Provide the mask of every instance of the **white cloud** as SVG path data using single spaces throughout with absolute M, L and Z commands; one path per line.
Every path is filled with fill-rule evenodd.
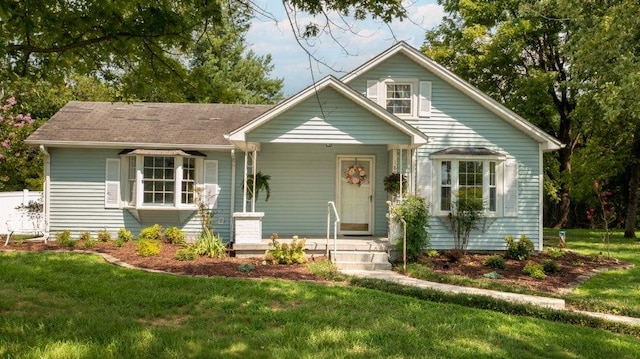
M 442 7 L 433 3 L 434 0 L 415 0 L 408 10 L 410 18 L 387 25 L 378 21 L 370 20 L 350 23 L 351 31 L 333 28 L 332 36 L 325 34 L 314 40 L 307 49 L 316 57 L 332 68 L 328 68 L 320 64 L 313 62 L 314 76 L 317 80 L 329 74 L 333 74 L 339 77 L 395 43 L 395 39 L 404 41 L 418 48 L 422 45 L 425 32 L 440 23 L 443 13 Z M 311 84 L 312 80 L 308 56 L 297 43 L 281 3 L 274 7 L 273 2 L 271 7 L 265 2 L 263 8 L 277 18 L 277 22 L 261 17 L 254 20 L 247 36 L 250 49 L 259 55 L 271 54 L 274 66 L 272 76 L 284 78 L 284 95 L 291 95 Z M 298 18 L 300 24 L 310 23 L 311 17 Z

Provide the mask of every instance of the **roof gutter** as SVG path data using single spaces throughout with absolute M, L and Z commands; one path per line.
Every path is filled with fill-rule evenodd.
M 37 145 L 50 147 L 71 148 L 116 148 L 120 149 L 125 148 L 163 149 L 174 149 L 179 148 L 185 150 L 222 150 L 227 151 L 234 148 L 233 144 L 225 145 L 190 144 L 151 143 L 121 142 L 98 142 L 76 141 L 51 141 L 45 140 L 41 141 L 37 140 L 30 140 L 28 139 L 23 142 L 29 145 Z

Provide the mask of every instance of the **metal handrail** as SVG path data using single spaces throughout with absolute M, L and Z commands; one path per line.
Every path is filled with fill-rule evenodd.
M 327 218 L 327 230 L 326 251 L 326 255 L 329 259 L 329 245 L 330 231 L 330 227 L 331 209 L 335 217 L 334 226 L 334 256 L 337 251 L 337 233 L 338 223 L 340 222 L 340 218 L 335 205 L 334 201 L 328 201 Z
M 387 205 L 389 209 L 390 216 L 390 220 L 394 220 L 394 216 L 399 219 L 403 226 L 403 273 L 406 273 L 407 259 L 407 240 L 406 229 L 407 225 L 405 220 L 401 214 L 395 208 L 390 201 L 386 201 Z

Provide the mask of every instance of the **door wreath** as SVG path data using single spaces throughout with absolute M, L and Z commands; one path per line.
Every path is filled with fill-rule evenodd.
M 366 182 L 366 175 L 367 177 L 366 171 L 362 165 L 355 164 L 347 169 L 346 174 L 346 178 L 348 183 L 360 186 Z

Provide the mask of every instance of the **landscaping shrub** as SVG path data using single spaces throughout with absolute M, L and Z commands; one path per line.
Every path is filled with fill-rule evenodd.
M 141 230 L 138 237 L 140 239 L 158 240 L 161 241 L 163 240 L 163 231 L 162 227 L 158 224 L 154 224 L 153 226 L 147 227 Z
M 297 236 L 293 237 L 291 244 L 277 242 L 277 234 L 274 233 L 271 237 L 272 242 L 271 245 L 275 249 L 268 250 L 265 256 L 267 261 L 272 263 L 285 264 L 306 263 L 305 250 L 306 238 L 299 241 Z
M 313 275 L 317 277 L 325 280 L 338 281 L 342 281 L 346 279 L 346 275 L 338 271 L 336 267 L 332 262 L 328 261 L 314 261 L 307 264 L 307 268 Z
M 427 257 L 429 257 L 431 258 L 440 256 L 440 252 L 436 250 L 432 249 L 426 253 Z
M 118 231 L 117 239 L 118 241 L 127 242 L 134 239 L 132 232 L 124 228 L 120 228 Z
M 454 249 L 464 255 L 466 254 L 467 249 L 471 232 L 479 228 L 480 223 L 483 217 L 483 204 L 481 199 L 474 198 L 465 196 L 461 193 L 457 193 L 456 196 L 457 199 L 452 202 L 452 209 L 448 218 L 454 238 Z
M 164 235 L 166 242 L 172 244 L 184 244 L 185 242 L 185 235 L 179 228 L 175 227 L 171 227 L 167 229 L 166 228 Z
M 103 242 L 107 242 L 111 240 L 111 234 L 105 229 L 99 231 L 97 236 L 99 241 Z
M 428 246 L 429 242 L 428 237 L 429 217 L 427 204 L 424 198 L 416 195 L 409 195 L 404 198 L 402 203 L 394 207 L 394 212 L 406 221 L 406 231 L 407 245 L 406 252 L 408 261 L 415 262 Z M 404 244 L 401 237 L 397 242 L 400 253 L 404 252 L 403 248 Z M 397 218 L 395 222 L 402 226 L 400 221 Z
M 503 269 L 503 270 L 507 268 L 507 265 L 505 260 L 502 256 L 496 255 L 494 255 L 487 258 L 483 261 L 483 265 L 495 269 Z
M 542 265 L 543 267 L 544 272 L 548 274 L 552 274 L 556 273 L 560 271 L 560 268 L 557 262 L 553 260 L 549 259 L 550 260 L 545 260 Z
M 81 240 L 88 241 L 92 239 L 90 232 L 86 231 L 80 234 L 79 240 Z
M 505 254 L 505 258 L 512 259 L 522 261 L 528 259 L 533 251 L 534 250 L 534 246 L 530 239 L 525 235 L 523 234 L 518 242 L 511 236 L 506 237 L 505 240 L 507 244 L 507 248 Z
M 545 251 L 550 258 L 557 259 L 563 257 L 566 253 L 566 251 L 564 249 L 556 247 L 550 247 L 545 250 Z
M 544 265 L 532 263 L 527 263 L 524 267 L 522 272 L 527 275 L 533 278 L 538 279 L 542 279 L 546 278 L 546 275 L 543 266 Z
M 161 247 L 161 243 L 159 240 L 151 239 L 141 239 L 136 242 L 136 251 L 140 256 L 147 257 L 157 255 L 160 253 Z
M 115 246 L 119 248 L 122 247 L 125 243 L 124 239 L 118 238 L 114 243 Z
M 205 228 L 203 232 L 196 241 L 195 246 L 196 253 L 199 255 L 205 255 L 214 258 L 226 257 L 226 244 L 222 240 L 222 239 L 219 235 L 212 233 L 209 229 Z
M 184 247 L 177 250 L 174 257 L 176 260 L 183 261 L 191 261 L 195 260 L 198 254 L 197 254 L 195 246 L 191 245 Z
M 70 230 L 66 229 L 65 231 L 59 232 L 56 233 L 56 239 L 61 246 L 73 247 L 75 245 L 75 241 L 71 239 L 71 237 Z

